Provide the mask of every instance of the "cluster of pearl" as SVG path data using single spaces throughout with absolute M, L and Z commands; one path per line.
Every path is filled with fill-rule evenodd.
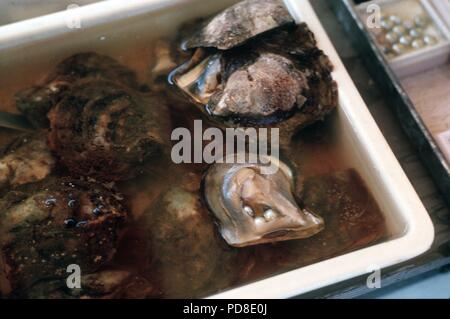
M 256 223 L 254 224 L 261 224 L 265 222 L 269 222 L 277 218 L 279 216 L 278 215 L 274 210 L 270 209 L 265 210 L 263 214 L 263 216 L 259 216 L 255 217 L 255 214 L 253 210 L 250 206 L 244 206 L 243 209 L 244 213 L 245 213 L 251 217 L 253 217 L 255 218 L 254 222 Z
M 417 15 L 411 20 L 402 20 L 398 15 L 390 15 L 381 17 L 381 27 L 383 31 L 378 37 L 378 40 L 382 46 L 385 54 L 389 57 L 393 57 L 401 55 L 409 51 L 419 49 L 436 44 L 438 40 L 435 36 L 425 33 L 425 30 L 430 23 L 430 21 L 428 17 L 424 15 Z

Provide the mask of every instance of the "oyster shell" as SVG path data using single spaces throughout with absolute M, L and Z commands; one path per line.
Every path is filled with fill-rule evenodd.
M 45 133 L 37 134 L 25 134 L 17 137 L 6 147 L 0 153 L 0 189 L 10 186 L 14 187 L 33 182 L 41 181 L 51 174 L 55 166 L 55 161 L 47 145 Z
M 42 182 L 24 185 L 8 192 L 0 201 L 0 291 L 6 295 L 12 294 L 19 297 L 27 291 L 30 286 L 45 278 L 65 279 L 67 275 L 66 267 L 71 264 L 78 264 L 84 273 L 92 273 L 112 259 L 115 253 L 118 239 L 128 215 L 122 204 L 120 195 L 100 184 L 67 178 L 50 178 Z
M 70 90 L 75 83 L 80 80 L 107 80 L 116 82 L 139 91 L 141 87 L 134 72 L 130 70 L 111 57 L 91 52 L 86 52 L 73 55 L 56 65 L 55 69 L 47 76 L 43 82 L 33 87 L 24 90 L 16 94 L 16 101 L 18 109 L 22 112 L 33 125 L 38 128 L 48 127 L 49 123 L 47 117 L 47 112 L 59 102 Z
M 218 163 L 210 167 L 204 178 L 204 198 L 210 210 L 217 219 L 221 235 L 229 245 L 239 247 L 293 239 L 306 238 L 314 235 L 323 229 L 323 219 L 304 208 L 300 208 L 294 197 L 293 173 L 287 165 L 272 158 L 263 161 L 267 163 L 270 160 L 278 165 L 278 170 L 269 174 L 264 174 L 264 165 L 256 163 L 232 164 Z
M 227 50 L 233 47 L 237 46 L 258 35 L 285 25 L 294 24 L 294 20 L 284 5 L 282 0 L 248 0 L 237 3 L 218 14 L 208 21 L 196 32 L 184 42 L 183 47 L 187 49 L 202 47 L 212 47 L 223 50 Z
M 141 172 L 146 161 L 154 156 L 163 152 L 169 136 L 170 121 L 163 97 L 140 93 L 111 81 L 98 80 L 94 81 L 79 81 L 56 106 L 51 109 L 48 115 L 50 121 L 49 146 L 63 164 L 76 176 L 87 176 L 104 181 L 124 180 L 135 176 Z
M 327 56 L 317 47 L 315 37 L 304 23 L 297 26 L 280 29 L 248 41 L 245 45 L 225 51 L 213 51 L 200 48 L 195 51 L 190 61 L 182 65 L 171 73 L 169 80 L 180 88 L 213 120 L 226 126 L 240 126 L 250 124 L 254 126 L 277 126 L 284 130 L 283 134 L 288 138 L 298 129 L 322 119 L 338 105 L 338 95 L 337 86 L 331 77 L 332 66 Z

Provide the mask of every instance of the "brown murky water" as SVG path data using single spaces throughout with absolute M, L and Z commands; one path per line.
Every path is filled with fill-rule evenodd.
M 167 298 L 180 297 L 202 297 L 345 253 L 383 240 L 387 233 L 384 218 L 377 205 L 357 173 L 347 165 L 333 134 L 336 129 L 335 113 L 323 122 L 306 129 L 296 136 L 286 157 L 299 168 L 297 174 L 306 180 L 302 193 L 306 206 L 325 219 L 325 229 L 313 238 L 242 248 L 234 248 L 227 246 L 217 233 L 215 225 L 201 198 L 201 179 L 207 165 L 199 164 L 174 165 L 168 156 L 150 164 L 147 173 L 139 178 L 118 185 L 119 189 L 126 195 L 128 206 L 132 216 L 130 223 L 122 238 L 115 259 L 105 268 L 126 269 L 147 278 L 158 292 L 155 297 Z M 11 65 L 0 65 L 2 75 L 0 79 L 0 109 L 16 113 L 13 97 L 15 92 L 34 83 L 44 76 L 49 68 L 60 60 L 60 53 L 58 57 L 48 56 L 39 63 L 24 62 L 15 66 L 17 72 L 11 72 Z M 131 46 L 113 46 L 114 42 L 103 48 L 99 48 L 99 53 L 107 53 L 137 72 L 142 81 L 148 82 L 150 75 L 149 64 L 152 59 L 153 43 L 138 41 Z M 202 118 L 202 114 L 193 106 L 172 97 L 170 104 L 173 127 L 186 127 L 192 130 L 193 120 Z M 0 128 L 0 145 L 4 145 L 16 132 Z

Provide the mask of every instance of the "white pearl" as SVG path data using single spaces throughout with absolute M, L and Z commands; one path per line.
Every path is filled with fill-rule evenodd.
M 406 46 L 410 46 L 413 40 L 413 38 L 411 36 L 407 35 L 400 37 L 399 43 L 400 43 Z
M 396 26 L 397 25 L 402 23 L 402 19 L 399 17 L 395 15 L 391 15 L 389 18 L 389 20 L 393 22 Z
M 395 25 L 391 22 L 393 21 L 387 20 L 382 20 L 381 22 L 381 26 L 384 30 L 388 30 L 393 29 L 391 28 Z
M 384 49 L 383 47 L 383 52 L 388 59 L 391 59 L 395 57 L 396 55 L 394 51 L 393 51 L 391 47 L 385 47 Z
M 267 222 L 266 221 L 263 217 L 258 216 L 258 218 L 257 216 L 254 220 L 255 225 L 261 225 Z
M 271 209 L 269 209 L 265 211 L 263 215 L 264 215 L 264 219 L 267 221 L 270 221 L 276 219 L 277 215 L 277 213 L 276 213 Z
M 403 26 L 408 30 L 413 29 L 415 25 L 411 20 L 406 20 L 405 22 L 404 20 Z
M 394 52 L 398 55 L 400 55 L 404 53 L 406 48 L 403 44 L 394 44 L 392 48 Z
M 249 206 L 244 206 L 243 208 L 244 214 L 245 212 L 248 216 L 252 217 L 254 216 L 254 212 L 252 208 Z
M 426 44 L 429 45 L 433 45 L 437 43 L 438 41 L 436 37 L 429 35 L 425 35 L 423 39 Z
M 424 41 L 421 39 L 415 39 L 412 43 L 412 47 L 416 49 L 419 49 L 424 47 L 425 45 Z

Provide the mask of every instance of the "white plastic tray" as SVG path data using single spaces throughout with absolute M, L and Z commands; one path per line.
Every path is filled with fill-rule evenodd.
M 286 4 L 296 19 L 306 22 L 318 38 L 318 44 L 329 56 L 335 67 L 333 75 L 339 86 L 340 100 L 337 117 L 338 126 L 336 133 L 342 148 L 346 152 L 349 167 L 356 168 L 365 181 L 384 214 L 389 228 L 389 237 L 385 242 L 317 263 L 221 293 L 211 297 L 236 298 L 284 298 L 300 294 L 370 272 L 373 267 L 387 267 L 414 257 L 428 250 L 434 238 L 433 226 L 426 211 L 374 121 L 333 47 L 308 0 L 287 0 Z M 237 1 L 227 0 L 206 1 L 196 0 L 109 0 L 77 9 L 76 13 L 82 18 L 83 28 L 74 30 L 66 28 L 67 13 L 63 12 L 0 27 L 0 62 L 0 75 L 12 68 L 7 61 L 21 61 L 20 68 L 31 67 L 34 61 L 58 60 L 74 53 L 85 50 L 98 50 L 102 52 L 110 50 L 107 42 L 100 39 L 124 39 L 148 37 L 151 42 L 151 34 L 160 36 L 173 33 L 181 23 L 195 17 L 211 14 Z M 51 59 L 41 59 L 51 53 Z

